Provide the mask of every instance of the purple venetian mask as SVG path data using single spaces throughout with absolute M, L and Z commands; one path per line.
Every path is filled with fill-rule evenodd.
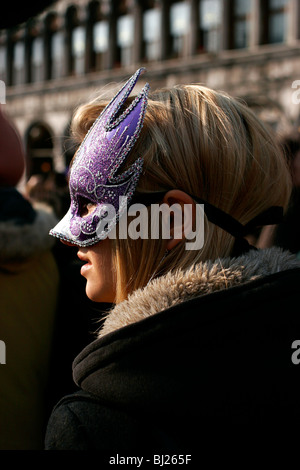
M 142 170 L 143 158 L 139 157 L 125 172 L 115 175 L 126 158 L 138 138 L 142 126 L 147 103 L 147 96 L 149 88 L 148 82 L 139 94 L 124 112 L 121 108 L 133 89 L 140 75 L 144 69 L 140 68 L 127 82 L 110 102 L 96 120 L 85 137 L 78 150 L 71 168 L 69 184 L 71 203 L 69 210 L 63 218 L 49 233 L 54 236 L 79 246 L 87 246 L 92 245 L 105 238 L 114 227 L 124 211 L 132 197 Z M 92 209 L 88 214 L 83 216 L 83 209 L 87 203 L 91 204 Z

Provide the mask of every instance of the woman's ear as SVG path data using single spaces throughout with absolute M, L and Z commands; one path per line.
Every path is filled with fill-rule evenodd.
M 192 198 L 186 192 L 175 189 L 167 192 L 164 197 L 163 202 L 169 206 L 170 210 L 167 215 L 170 219 L 164 222 L 170 225 L 170 237 L 166 244 L 166 249 L 171 250 L 183 240 L 185 239 L 185 234 L 190 233 L 193 229 L 195 214 L 195 204 Z

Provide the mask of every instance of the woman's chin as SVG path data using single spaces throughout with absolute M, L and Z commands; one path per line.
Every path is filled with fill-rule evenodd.
M 86 294 L 89 299 L 94 302 L 105 303 L 113 303 L 113 301 L 112 296 L 108 293 L 107 289 L 100 289 L 98 285 L 96 289 L 95 287 L 89 285 L 89 282 L 87 282 L 86 289 Z
M 87 282 L 86 289 L 86 294 L 89 299 L 95 302 L 100 302 L 101 296 L 99 292 L 95 291 L 95 289 L 89 288 L 88 283 Z

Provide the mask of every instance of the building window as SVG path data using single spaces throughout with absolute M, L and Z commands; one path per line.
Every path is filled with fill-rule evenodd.
M 85 70 L 85 44 L 86 46 L 85 28 L 82 26 L 78 26 L 73 29 L 72 34 L 72 48 L 73 66 L 73 70 L 76 75 L 84 74 Z
M 153 8 L 145 11 L 143 15 L 143 39 L 145 46 L 145 60 L 150 61 L 160 60 L 161 50 L 161 23 L 162 17 L 161 10 L 157 8 Z
M 248 0 L 234 0 L 233 16 L 234 14 L 233 23 L 233 48 L 239 49 L 249 47 L 250 35 L 251 9 L 252 2 Z
M 117 23 L 117 44 L 120 50 L 120 60 L 121 66 L 127 66 L 132 64 L 133 60 L 134 31 L 134 17 L 130 14 L 126 14 L 128 15 L 123 15 L 118 18 Z
M 22 84 L 25 82 L 25 45 L 23 41 L 17 41 L 14 46 L 13 61 L 13 74 L 12 81 L 13 85 L 17 85 Z
M 107 20 L 103 20 L 95 23 L 93 29 L 93 47 L 95 55 L 95 66 L 96 70 L 100 70 L 106 68 L 107 64 L 109 45 L 109 24 Z
M 284 42 L 286 38 L 287 28 L 287 11 L 289 0 L 269 0 L 268 23 L 268 43 L 280 43 Z
M 188 50 L 188 44 L 190 25 L 191 20 L 190 9 L 190 4 L 185 2 L 178 2 L 171 5 L 170 12 L 170 31 L 172 39 L 172 50 L 171 55 L 177 57 L 182 56 L 186 54 Z
M 58 78 L 64 76 L 65 72 L 65 65 L 64 42 L 64 33 L 61 31 L 57 31 L 52 34 L 51 41 L 51 78 L 53 79 Z
M 223 11 L 223 0 L 201 0 L 199 5 L 200 11 L 199 10 L 200 19 L 201 39 L 201 43 L 204 51 L 213 52 L 221 50 L 221 27 Z
M 36 82 L 41 81 L 44 79 L 44 49 L 43 38 L 41 37 L 37 37 L 33 39 L 32 43 L 31 66 L 31 78 L 32 82 Z

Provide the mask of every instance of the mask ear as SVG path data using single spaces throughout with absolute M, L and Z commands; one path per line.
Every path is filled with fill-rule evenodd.
M 138 158 L 138 164 L 131 166 L 127 171 L 120 175 L 114 176 L 117 172 L 135 143 L 140 133 L 142 127 L 147 104 L 149 85 L 147 82 L 142 90 L 130 105 L 119 115 L 120 110 L 134 87 L 139 77 L 144 70 L 142 67 L 134 74 L 105 108 L 98 117 L 86 135 L 77 152 L 71 171 L 73 172 L 80 167 L 83 167 L 83 163 L 87 160 L 92 168 L 97 160 L 101 168 L 98 170 L 99 180 L 97 186 L 110 184 L 114 184 L 122 182 L 130 176 L 142 163 L 142 158 Z
M 106 130 L 110 130 L 117 126 L 119 122 L 123 120 L 126 115 L 130 113 L 131 109 L 135 106 L 134 101 L 119 117 L 118 115 L 122 106 L 123 106 L 126 100 L 129 96 L 133 89 L 140 75 L 144 73 L 145 69 L 142 67 L 136 71 L 134 75 L 128 80 L 120 90 L 112 99 L 102 112 L 98 119 L 100 119 L 106 123 Z M 146 88 L 148 89 L 149 85 L 145 84 Z

